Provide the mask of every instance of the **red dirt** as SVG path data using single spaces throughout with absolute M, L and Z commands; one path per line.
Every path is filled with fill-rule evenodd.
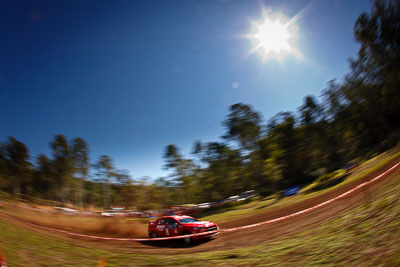
M 65 239 L 75 245 L 103 249 L 125 253 L 146 254 L 164 254 L 168 255 L 175 254 L 223 250 L 228 250 L 236 248 L 258 245 L 263 242 L 279 238 L 284 238 L 301 231 L 315 227 L 322 224 L 326 221 L 338 216 L 345 211 L 353 208 L 359 205 L 364 205 L 366 197 L 373 198 L 378 198 L 383 192 L 378 190 L 382 185 L 400 176 L 400 167 L 397 168 L 381 179 L 368 186 L 350 194 L 327 205 L 297 216 L 273 223 L 233 232 L 222 233 L 210 241 L 198 243 L 191 247 L 186 247 L 176 241 L 140 242 L 116 241 L 95 240 L 86 238 L 79 238 L 52 232 L 46 232 L 43 230 L 31 228 L 41 233 Z M 347 191 L 364 182 L 372 179 L 400 161 L 400 155 L 380 168 L 362 178 L 349 183 L 309 199 L 283 207 L 279 207 L 225 223 L 220 224 L 220 228 L 229 228 L 257 223 L 284 216 L 316 205 L 333 198 Z M 137 238 L 147 237 L 145 233 Z

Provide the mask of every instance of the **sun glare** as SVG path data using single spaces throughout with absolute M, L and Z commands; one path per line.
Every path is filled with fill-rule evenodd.
M 297 52 L 294 46 L 294 42 L 296 30 L 296 26 L 288 22 L 284 22 L 285 20 L 281 15 L 274 17 L 265 15 L 261 21 L 255 22 L 253 24 L 253 32 L 246 37 L 252 40 L 253 44 L 253 48 L 252 53 L 259 52 L 264 60 L 272 57 L 281 60 L 285 55 L 292 54 L 296 54 Z
M 258 43 L 258 46 L 264 50 L 267 53 L 271 51 L 278 52 L 286 50 L 290 50 L 290 45 L 289 47 L 288 40 L 290 35 L 286 26 L 278 21 L 274 21 L 266 20 L 265 22 L 257 27 L 257 32 L 254 36 Z

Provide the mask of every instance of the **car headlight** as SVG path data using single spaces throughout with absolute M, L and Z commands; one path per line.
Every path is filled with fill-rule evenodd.
M 205 229 L 205 227 L 194 227 L 193 229 L 196 231 Z

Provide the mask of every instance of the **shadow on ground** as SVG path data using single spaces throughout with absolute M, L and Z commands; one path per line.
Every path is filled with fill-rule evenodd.
M 195 247 L 212 241 L 215 238 L 203 238 L 205 239 L 193 240 L 192 240 L 190 244 L 186 244 L 183 239 L 166 240 L 150 241 L 142 241 L 138 243 L 140 243 L 147 246 L 151 246 L 161 248 L 182 248 Z
M 275 199 L 275 201 L 259 207 L 256 209 L 263 209 L 270 206 L 274 205 L 280 201 L 282 199 Z

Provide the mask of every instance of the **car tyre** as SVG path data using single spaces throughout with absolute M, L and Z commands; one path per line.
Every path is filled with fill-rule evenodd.
M 150 237 L 153 238 L 157 238 L 158 237 L 157 233 L 153 231 L 153 232 L 150 233 Z
M 191 244 L 193 240 L 192 237 L 184 237 L 184 238 L 183 240 L 186 245 L 190 245 Z M 187 231 L 183 232 L 183 235 L 190 235 L 191 233 Z

